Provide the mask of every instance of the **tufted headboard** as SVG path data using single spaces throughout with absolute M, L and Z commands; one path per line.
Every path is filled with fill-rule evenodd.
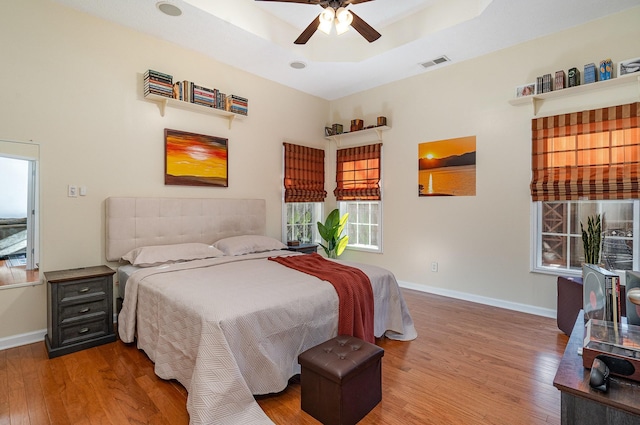
M 261 199 L 172 198 L 111 197 L 106 199 L 106 260 L 111 261 L 118 261 L 124 254 L 137 247 L 191 242 L 212 243 L 225 237 L 241 235 L 264 235 L 266 231 L 266 201 Z

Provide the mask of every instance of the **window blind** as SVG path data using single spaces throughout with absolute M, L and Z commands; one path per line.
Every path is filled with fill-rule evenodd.
M 327 194 L 324 189 L 325 171 L 324 162 L 325 154 L 324 150 L 307 147 L 288 143 L 284 143 L 284 174 L 285 202 L 323 202 Z
M 337 159 L 336 180 L 337 186 L 333 193 L 338 201 L 353 200 L 381 200 L 381 192 L 379 184 L 380 180 L 380 168 L 382 143 L 337 150 Z
M 640 102 L 541 118 L 532 120 L 532 180 L 530 186 L 532 201 L 634 199 L 640 197 Z

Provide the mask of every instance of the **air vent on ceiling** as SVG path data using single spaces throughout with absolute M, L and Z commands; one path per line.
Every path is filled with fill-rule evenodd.
M 437 65 L 447 62 L 451 61 L 448 57 L 443 55 L 434 59 L 420 64 L 422 67 L 427 68 Z

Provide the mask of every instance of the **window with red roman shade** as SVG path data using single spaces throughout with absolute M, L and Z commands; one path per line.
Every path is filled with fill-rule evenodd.
M 379 184 L 380 180 L 381 157 L 382 143 L 370 145 L 337 150 L 337 163 L 336 178 L 337 186 L 334 193 L 338 201 L 355 200 L 381 200 L 381 192 Z
M 325 172 L 324 163 L 325 154 L 324 150 L 307 147 L 288 143 L 284 143 L 284 174 L 285 202 L 323 202 L 327 193 L 324 189 Z
M 532 120 L 532 170 L 531 193 L 533 201 L 634 199 L 640 197 L 640 102 L 623 105 L 541 118 Z

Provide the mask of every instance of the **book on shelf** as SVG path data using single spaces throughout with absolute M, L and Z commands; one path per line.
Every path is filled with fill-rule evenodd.
M 248 115 L 248 99 L 237 95 L 228 95 L 215 88 L 210 88 L 195 84 L 191 81 L 185 80 L 173 82 L 173 76 L 168 74 L 149 69 L 143 74 L 144 96 L 151 94 L 172 98 L 206 107 L 229 111 L 237 114 Z

